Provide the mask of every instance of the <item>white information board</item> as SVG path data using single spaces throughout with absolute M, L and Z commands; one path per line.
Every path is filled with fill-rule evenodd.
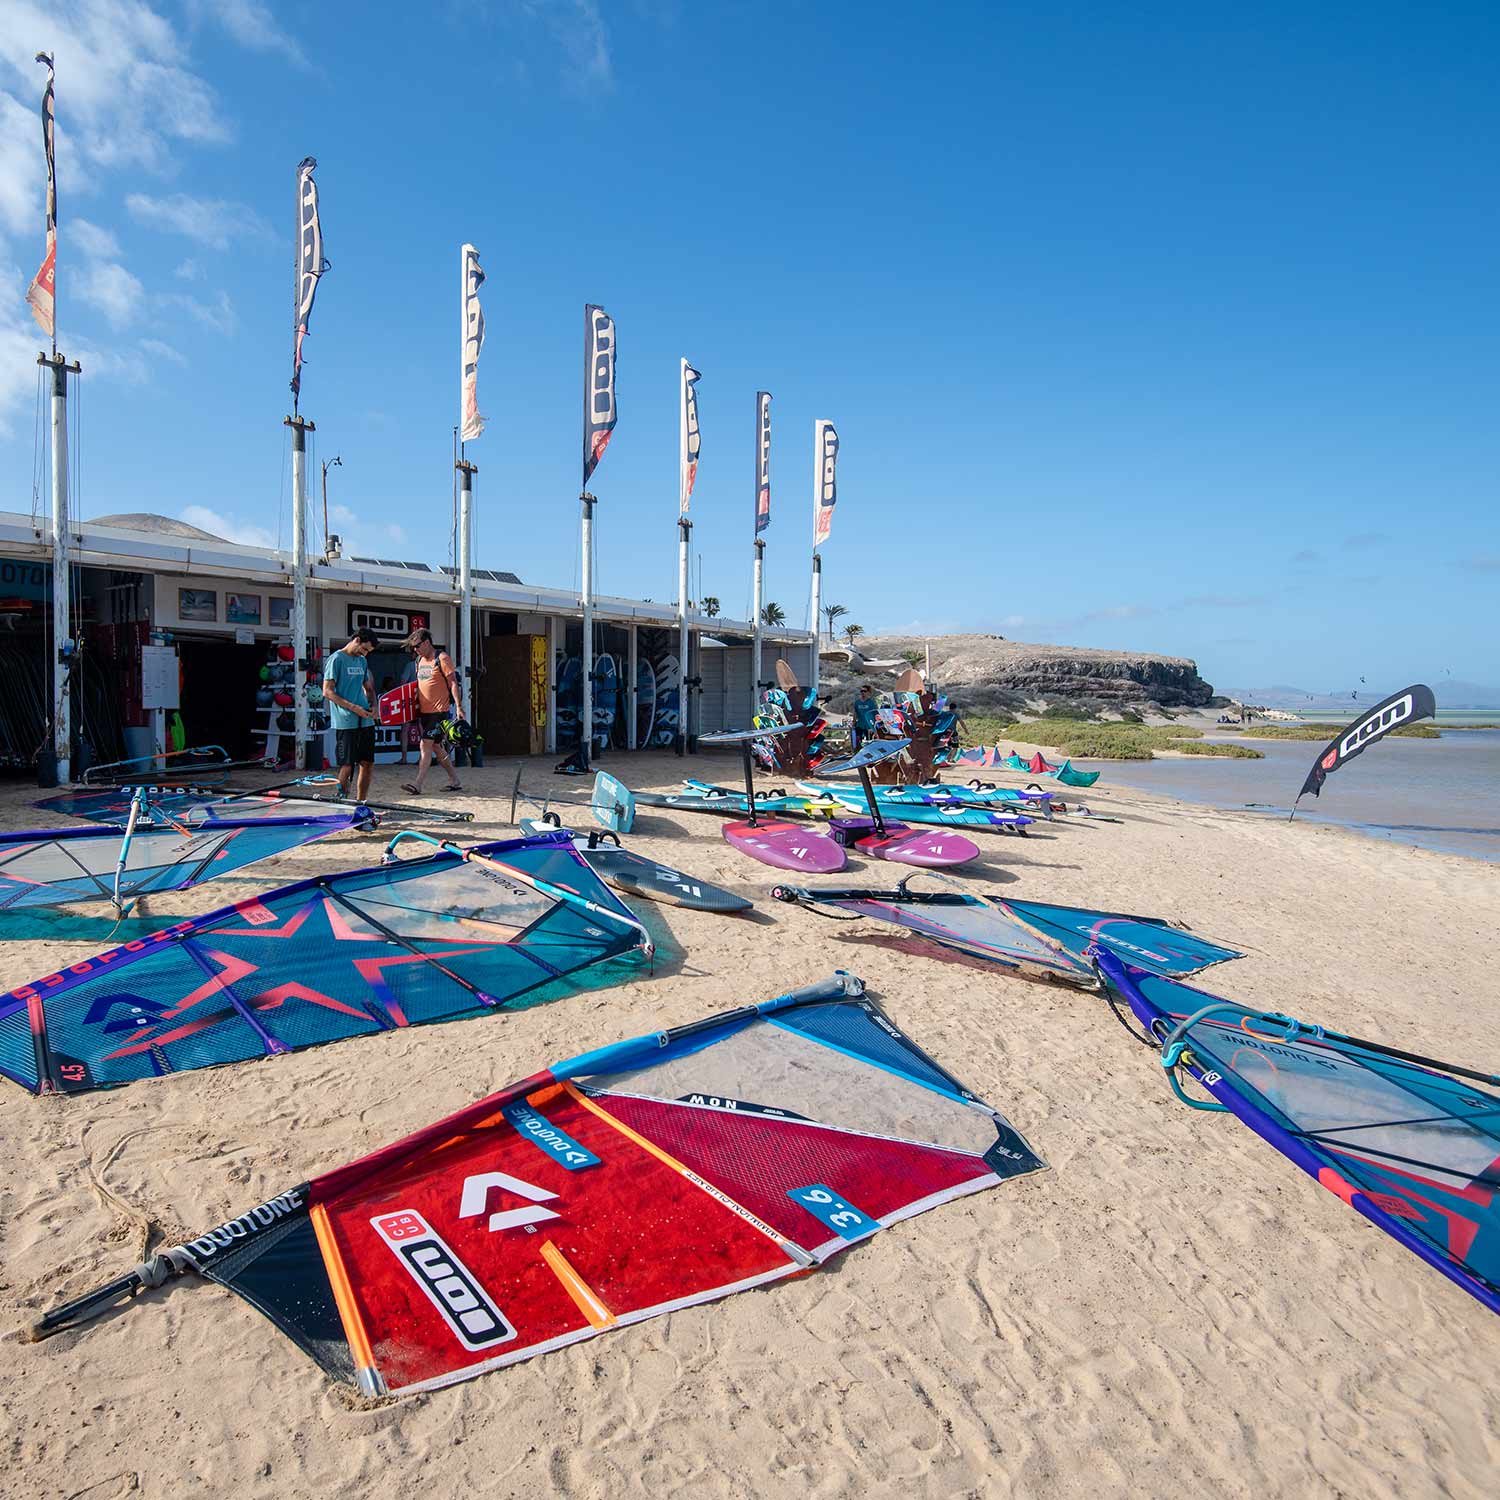
M 173 647 L 142 645 L 142 707 L 147 710 L 180 708 L 178 654 Z

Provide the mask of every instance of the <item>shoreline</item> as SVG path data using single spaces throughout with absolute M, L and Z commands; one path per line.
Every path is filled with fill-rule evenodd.
M 12 1331 L 46 1305 L 133 1265 L 148 1221 L 168 1238 L 221 1221 L 298 1181 L 394 1139 L 557 1057 L 781 992 L 844 967 L 863 976 L 892 1021 L 1016 1125 L 1050 1168 L 881 1231 L 814 1275 L 640 1324 L 431 1395 L 371 1406 L 347 1403 L 271 1323 L 227 1292 L 198 1282 L 151 1294 L 86 1330 L 37 1345 L 0 1341 L 0 1400 L 13 1415 L 12 1465 L 34 1492 L 240 1493 L 248 1497 L 359 1496 L 372 1486 L 435 1485 L 440 1493 L 825 1497 L 991 1495 L 1393 1494 L 1480 1500 L 1500 1461 L 1489 1396 L 1500 1322 L 1232 1121 L 1178 1106 L 1158 1066 L 1094 995 L 886 947 L 868 923 L 837 924 L 769 900 L 777 874 L 728 848 L 715 818 L 643 808 L 630 846 L 753 897 L 760 921 L 632 903 L 664 939 L 657 969 L 525 1011 L 400 1031 L 70 1099 L 40 1099 L 0 1086 L 0 1324 Z M 1199 988 L 1481 1067 L 1500 1064 L 1500 1008 L 1473 1003 L 1493 990 L 1490 943 L 1500 912 L 1495 868 L 1466 857 L 1380 843 L 1331 824 L 1279 822 L 1119 785 L 1106 773 L 1083 800 L 1123 823 L 1042 823 L 1028 839 L 983 836 L 979 863 L 951 873 L 975 889 L 1171 918 L 1247 954 L 1202 978 Z M 373 860 L 399 821 L 375 835 L 333 838 L 151 905 L 155 925 L 296 879 Z M 504 836 L 515 759 L 465 772 L 466 841 Z M 636 789 L 668 789 L 685 773 L 725 780 L 730 758 L 649 753 L 601 763 Z M 14 940 L 7 945 L 7 984 L 34 978 L 106 947 L 100 937 Z M 35 789 L 0 792 L 0 827 L 36 826 Z M 580 791 L 533 758 L 525 783 L 547 793 Z M 858 860 L 854 883 L 893 884 L 894 867 Z M 395 769 L 378 767 L 373 797 L 394 791 Z M 571 826 L 590 827 L 586 809 L 556 805 Z

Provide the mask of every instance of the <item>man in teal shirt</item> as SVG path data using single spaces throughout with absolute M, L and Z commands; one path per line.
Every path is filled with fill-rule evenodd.
M 348 794 L 350 781 L 356 770 L 355 799 L 362 802 L 368 795 L 374 762 L 376 702 L 373 679 L 366 660 L 378 643 L 375 635 L 365 628 L 354 633 L 346 644 L 328 658 L 323 683 L 323 693 L 336 734 L 336 759 L 341 797 Z

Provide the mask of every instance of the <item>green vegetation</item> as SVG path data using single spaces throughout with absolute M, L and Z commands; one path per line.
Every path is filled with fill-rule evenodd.
M 1243 745 L 1203 741 L 1201 729 L 1173 725 L 1155 726 L 1126 722 L 1096 723 L 1047 715 L 1027 721 L 964 715 L 965 743 L 982 745 L 1010 739 L 1041 746 L 1065 756 L 1121 760 L 1148 760 L 1158 750 L 1230 758 L 1263 758 L 1261 753 Z
M 921 667 L 924 663 L 924 653 L 913 650 L 907 650 L 899 653 L 899 657 L 907 662 L 914 667 Z
M 1203 741 L 1185 741 L 1177 742 L 1170 747 L 1181 754 L 1214 756 L 1228 758 L 1254 759 L 1265 758 L 1264 753 L 1244 744 Z
M 1341 724 L 1308 722 L 1296 724 L 1276 724 L 1252 725 L 1244 727 L 1234 726 L 1234 731 L 1244 738 L 1250 738 L 1323 742 L 1330 740 L 1341 732 L 1346 726 Z M 1399 727 L 1390 733 L 1395 736 L 1432 739 L 1441 737 L 1440 729 L 1432 725 L 1423 723 Z

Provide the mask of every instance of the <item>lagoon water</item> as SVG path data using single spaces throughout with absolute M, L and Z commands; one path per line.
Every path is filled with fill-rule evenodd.
M 1500 862 L 1500 730 L 1446 730 L 1438 740 L 1387 738 L 1328 778 L 1319 798 L 1305 797 L 1298 807 L 1297 818 L 1341 824 L 1378 838 Z M 1284 817 L 1322 745 L 1315 742 L 1243 740 L 1265 754 L 1262 761 L 1193 757 L 1122 763 L 1088 762 L 1089 768 L 1103 768 L 1105 781 L 1223 807 L 1254 807 Z

